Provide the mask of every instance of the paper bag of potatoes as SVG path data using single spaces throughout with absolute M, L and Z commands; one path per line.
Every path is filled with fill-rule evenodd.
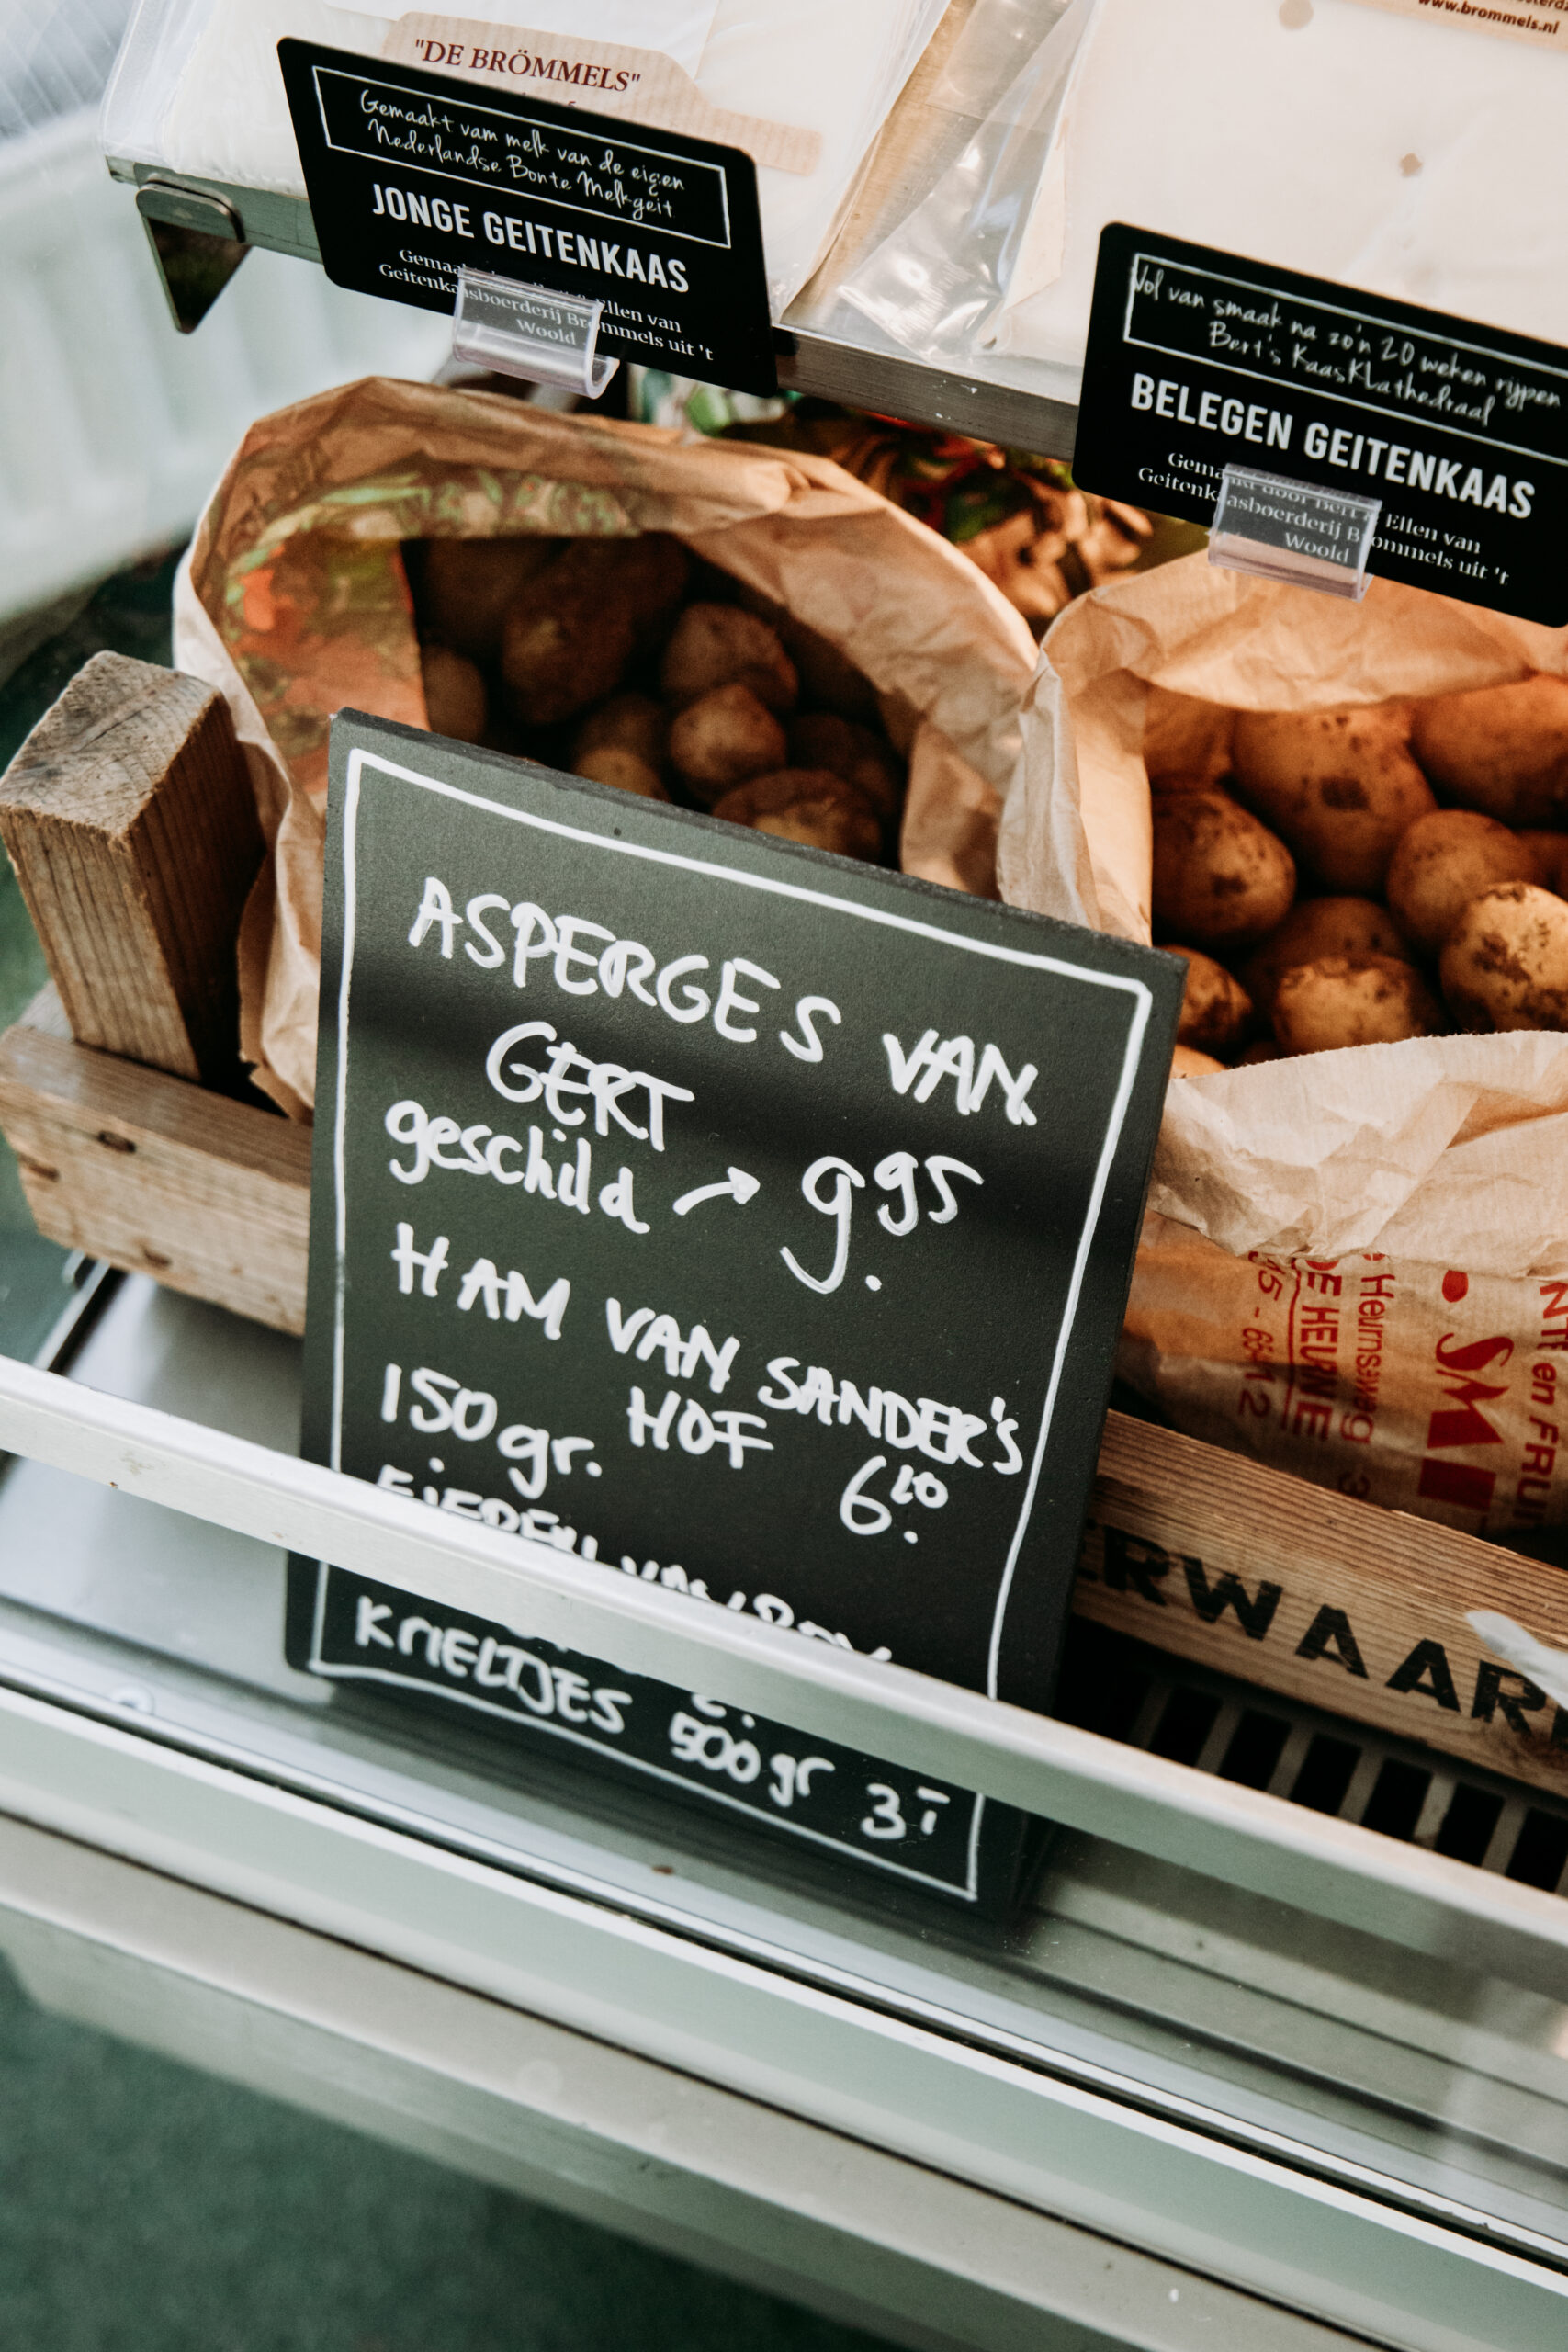
M 998 873 L 1008 899 L 1181 952 L 1189 968 L 1184 1016 L 1122 1350 L 1122 1376 L 1179 1428 L 1348 1493 L 1487 1534 L 1568 1521 L 1568 638 L 1559 632 L 1376 580 L 1360 605 L 1212 568 L 1201 555 L 1083 597 L 1050 630 L 1024 710 L 1024 752 L 1003 819 Z
M 307 1115 L 313 1095 L 328 740 L 332 714 L 346 705 L 836 853 L 881 861 L 955 888 L 994 896 L 997 816 L 1017 758 L 1019 704 L 1033 668 L 1034 646 L 1023 619 L 960 552 L 829 461 L 589 416 L 563 416 L 487 392 L 369 379 L 283 410 L 253 426 L 210 501 L 176 582 L 175 662 L 227 696 L 255 786 L 268 855 L 241 927 L 242 1047 L 259 1086 L 293 1115 Z

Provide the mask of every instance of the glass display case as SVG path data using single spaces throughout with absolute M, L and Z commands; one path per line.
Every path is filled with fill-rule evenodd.
M 165 856 L 118 815 L 37 944 L 8 868 L 0 891 L 0 1948 L 36 1999 L 911 2345 L 1556 2351 L 1568 2327 L 1568 1650 L 1495 1651 L 1477 1612 L 1551 1627 L 1561 1527 L 1384 1509 L 1343 1477 L 1320 1486 L 1118 1385 L 1049 1713 L 790 1629 L 790 1611 L 694 1606 L 684 1571 L 618 1574 L 523 1520 L 418 1504 L 300 1454 L 310 1136 L 272 997 L 262 1094 L 209 1054 L 176 978 L 188 1067 L 115 1009 L 111 855 L 133 861 L 135 920 L 231 969 L 239 913 L 288 805 L 323 824 L 326 706 L 380 689 L 300 663 L 280 688 L 168 553 L 197 523 L 201 490 L 163 469 L 134 523 L 82 519 L 79 478 L 53 464 L 57 560 L 21 568 L 0 722 L 8 761 L 94 655 L 125 657 L 113 711 L 46 752 L 64 767 L 164 691 L 128 672 L 203 669 L 135 786 L 197 833 L 232 784 L 249 821 L 209 942 L 158 911 Z M 691 406 L 810 486 L 964 537 L 982 468 L 1012 514 L 1066 516 L 1082 346 L 1068 349 L 1079 216 L 1116 218 L 1106 93 L 1123 86 L 1140 142 L 1160 136 L 1134 6 L 890 8 L 854 124 L 822 118 L 839 179 L 818 219 L 762 189 L 790 272 L 770 282 L 781 401 Z M 363 370 L 412 399 L 453 371 L 442 321 L 325 286 L 308 196 L 266 162 L 288 119 L 240 140 L 209 50 L 223 12 L 141 6 L 103 122 L 118 277 L 138 300 L 217 246 L 263 254 L 248 376 L 231 359 L 180 436 L 203 481 L 257 416 Z M 1048 707 L 1032 647 L 1054 615 L 990 572 L 976 632 L 1005 719 L 970 728 L 976 802 Z M 1276 175 L 1256 256 L 1403 296 L 1397 259 L 1348 259 L 1364 190 L 1289 252 L 1288 195 L 1318 167 L 1296 108 L 1270 166 L 1251 121 L 1235 170 Z M 1105 501 L 1049 538 L 1064 607 L 1118 609 L 1105 534 L 1121 527 L 1133 587 L 1193 537 Z M 647 1690 L 671 1769 L 617 1773 L 569 1730 L 592 1695 L 562 1657 L 604 1661 Z M 449 1691 L 333 1673 L 294 1555 L 360 1580 L 359 1642 L 441 1666 Z M 1529 47 L 1427 28 L 1354 0 L 1316 0 L 1334 55 L 1469 41 L 1501 91 Z M 1531 257 L 1489 308 L 1471 236 L 1448 250 L 1444 306 L 1552 337 L 1551 289 Z M 412 620 L 423 574 L 372 579 L 364 531 L 352 590 L 424 725 Z M 1341 1253 L 1234 1251 L 1251 1280 L 1272 1278 L 1320 1323 L 1377 1232 Z M 392 55 L 389 17 L 234 4 L 252 32 Z M 1314 13 L 1235 1 L 1238 105 Z M 828 1748 L 848 1798 L 837 1841 L 774 1834 Z M 682 382 L 627 368 L 613 399 L 628 434 L 662 401 L 695 447 Z M 642 38 L 718 104 L 699 29 L 650 8 Z M 920 1867 L 951 1792 L 973 1803 L 968 1876 Z M 956 283 L 914 323 L 888 297 L 948 237 Z M 0 300 L 17 316 L 56 279 L 14 239 L 0 257 Z M 1421 135 L 1451 138 L 1448 51 L 1417 78 Z M 1005 1882 L 973 1902 L 986 1819 L 1020 1824 Z M 1501 1394 L 1472 1349 L 1435 1403 L 1472 1413 Z M 922 867 L 906 817 L 905 870 L 973 890 L 970 837 Z M 206 288 L 214 340 L 252 279 L 231 256 Z M 861 448 L 892 416 L 927 435 L 904 469 Z M 1172 164 L 1171 234 L 1221 233 Z M 1405 226 L 1438 251 L 1453 222 L 1431 187 Z M 1068 215 L 1056 276 L 1039 260 L 1051 192 Z M 146 322 L 105 331 L 140 387 Z M 1245 176 L 1228 187 L 1229 244 L 1251 252 Z M 1370 1359 L 1345 1357 L 1336 1395 L 1359 1410 Z M 1456 135 L 1429 159 L 1449 195 L 1466 169 Z M 1562 631 L 1537 630 L 1536 668 L 1561 674 Z M 198 783 L 193 745 L 241 715 Z M 620 8 L 592 36 L 629 43 L 638 11 Z M 304 636 L 350 599 L 334 573 Z M 1159 197 L 1148 143 L 1128 187 Z M 1393 104 L 1357 134 L 1381 155 Z M 721 85 L 739 112 L 758 64 Z M 719 11 L 739 59 L 747 10 Z M 1195 50 L 1222 37 L 1183 8 Z M 1568 228 L 1550 171 L 1546 227 Z

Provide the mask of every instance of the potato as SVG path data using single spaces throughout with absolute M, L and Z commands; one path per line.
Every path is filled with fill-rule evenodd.
M 654 645 L 679 602 L 690 566 L 682 548 L 664 534 L 625 539 L 581 539 L 570 542 L 556 562 L 526 585 L 507 609 L 502 628 L 500 664 L 515 718 L 525 726 L 547 726 L 573 717 L 617 688 L 632 658 Z
M 696 797 L 710 805 L 726 792 L 751 777 L 782 768 L 789 758 L 786 736 L 780 723 L 745 684 L 728 684 L 711 690 L 679 712 L 670 728 L 670 760 Z
M 1306 712 L 1238 712 L 1232 740 L 1236 797 L 1278 831 L 1311 873 L 1331 891 L 1362 894 L 1380 892 L 1392 854 L 1407 826 L 1438 805 L 1408 746 L 1411 705 L 1400 702 Z
M 487 697 L 483 676 L 474 662 L 445 646 L 432 644 L 421 649 L 421 666 L 428 725 L 433 733 L 468 742 L 478 742 L 486 730 Z
M 1197 950 L 1173 945 L 1167 952 L 1185 957 L 1188 967 L 1177 1042 L 1211 1053 L 1222 1054 L 1239 1045 L 1253 1016 L 1252 1002 L 1240 983 L 1221 965 Z
M 720 798 L 712 812 L 717 817 L 778 837 L 865 860 L 876 860 L 881 851 L 881 830 L 874 811 L 850 785 L 828 771 L 786 769 L 756 778 Z
M 857 788 L 883 817 L 894 814 L 902 796 L 905 768 L 884 738 L 868 728 L 834 714 L 822 712 L 798 716 L 788 722 L 788 763 L 794 767 L 827 770 Z
M 1434 1033 L 1441 1024 L 1440 1009 L 1415 967 L 1387 956 L 1366 954 L 1325 956 L 1283 974 L 1274 1001 L 1273 1022 L 1277 1040 L 1288 1056 L 1374 1044 L 1392 1043 Z
M 1507 684 L 1431 698 L 1416 704 L 1411 742 L 1414 753 L 1440 797 L 1516 826 L 1537 827 L 1549 823 L 1568 809 L 1568 681 L 1540 673 Z
M 658 767 L 629 745 L 604 741 L 588 748 L 574 758 L 573 772 L 598 783 L 651 799 L 668 801 L 671 797 Z
M 1371 899 L 1350 896 L 1333 896 L 1298 901 L 1279 929 L 1263 941 L 1243 967 L 1241 978 L 1259 1013 L 1269 1020 L 1280 978 L 1286 970 L 1329 955 L 1385 955 L 1405 962 L 1414 960 L 1407 944 L 1386 910 Z
M 1144 731 L 1144 760 L 1153 791 L 1221 786 L 1231 774 L 1233 712 L 1227 708 L 1152 684 L 1146 697 Z
M 1275 1061 L 1283 1057 L 1279 1043 L 1271 1037 L 1254 1039 L 1237 1057 L 1235 1067 L 1244 1068 Z
M 1540 880 L 1540 855 L 1504 824 L 1470 808 L 1445 808 L 1417 819 L 1403 836 L 1389 866 L 1385 886 L 1389 907 L 1414 946 L 1434 956 L 1440 949 L 1468 903 L 1495 882 Z
M 1154 839 L 1153 910 L 1157 933 L 1192 939 L 1210 952 L 1248 946 L 1277 926 L 1291 907 L 1295 887 L 1295 865 L 1283 843 L 1224 793 L 1207 789 L 1156 797 L 1153 808 Z
M 581 721 L 571 741 L 574 763 L 582 756 L 609 745 L 632 752 L 656 769 L 660 768 L 668 754 L 670 718 L 662 706 L 647 695 L 629 692 L 614 695 L 589 712 Z
M 1535 863 L 1535 872 L 1528 877 L 1560 896 L 1568 895 L 1568 834 L 1544 830 L 1526 830 L 1515 836 L 1522 846 L 1527 846 Z
M 1172 1080 L 1217 1073 L 1226 1067 L 1213 1056 L 1193 1046 L 1178 1042 L 1173 1050 L 1171 1074 Z
M 523 538 L 435 538 L 418 543 L 419 557 L 411 568 L 422 636 L 478 662 L 492 662 L 499 652 L 503 617 L 511 602 L 562 552 L 562 541 L 555 537 Z
M 1568 1029 L 1568 903 L 1538 886 L 1516 881 L 1494 886 L 1479 894 L 1465 909 L 1443 949 L 1439 969 L 1444 996 L 1456 1020 L 1466 1030 Z
M 875 723 L 878 694 L 868 678 L 837 646 L 765 595 L 743 583 L 736 583 L 739 601 L 743 608 L 764 620 L 773 629 L 796 669 L 801 698 L 806 705 L 868 724 Z
M 737 606 L 696 602 L 683 611 L 665 649 L 660 670 L 660 690 L 677 708 L 720 686 L 744 684 L 771 712 L 783 716 L 794 709 L 798 693 L 798 676 L 775 631 L 764 620 Z

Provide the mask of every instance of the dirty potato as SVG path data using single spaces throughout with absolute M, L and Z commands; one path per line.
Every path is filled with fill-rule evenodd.
M 1211 1054 L 1223 1054 L 1240 1045 L 1253 1016 L 1252 1001 L 1238 980 L 1220 964 L 1200 951 L 1174 944 L 1166 951 L 1183 957 L 1188 966 L 1177 1042 Z
M 718 687 L 743 684 L 769 710 L 781 717 L 794 709 L 798 693 L 798 676 L 775 631 L 761 617 L 735 605 L 698 602 L 683 610 L 664 650 L 660 671 L 661 692 L 678 708 Z
M 516 596 L 561 553 L 563 543 L 558 538 L 435 538 L 421 542 L 411 571 L 422 636 L 477 662 L 492 662 L 499 652 L 504 613 Z
M 1279 929 L 1263 941 L 1245 964 L 1240 977 L 1261 1016 L 1270 1018 L 1279 981 L 1286 970 L 1333 955 L 1383 955 L 1409 963 L 1413 958 L 1410 948 L 1388 911 L 1374 900 L 1354 896 L 1338 895 L 1297 901 Z
M 1455 1019 L 1466 1030 L 1568 1029 L 1568 903 L 1538 886 L 1517 881 L 1496 885 L 1480 893 L 1463 910 L 1442 952 L 1439 968 L 1443 994 Z
M 750 777 L 784 768 L 789 755 L 784 729 L 747 684 L 731 683 L 712 689 L 679 711 L 671 726 L 670 760 L 694 796 L 708 805 Z
M 1507 827 L 1477 811 L 1454 808 L 1436 810 L 1412 823 L 1399 842 L 1389 866 L 1385 887 L 1390 910 L 1413 944 L 1426 954 L 1437 956 L 1469 901 L 1496 882 L 1540 880 L 1540 854 Z
M 1233 712 L 1229 708 L 1150 684 L 1145 704 L 1143 758 L 1153 791 L 1221 786 L 1231 774 Z
M 1439 797 L 1515 826 L 1540 827 L 1568 811 L 1568 680 L 1537 673 L 1508 684 L 1427 699 L 1415 705 L 1411 748 Z
M 550 725 L 573 717 L 617 688 L 634 657 L 654 646 L 678 605 L 690 567 L 681 545 L 662 533 L 627 539 L 583 539 L 570 542 L 556 562 L 525 585 L 506 610 L 499 662 L 515 718 L 524 726 Z
M 572 740 L 573 760 L 609 745 L 633 752 L 656 769 L 662 765 L 668 752 L 670 719 L 662 706 L 649 695 L 632 691 L 614 695 L 595 707 L 580 722 Z
M 434 734 L 468 742 L 478 742 L 486 730 L 487 697 L 483 676 L 474 662 L 444 645 L 430 644 L 421 650 L 421 667 L 428 725 Z
M 1277 926 L 1291 907 L 1295 887 L 1295 864 L 1282 842 L 1240 806 L 1217 790 L 1206 789 L 1156 797 L 1153 805 L 1154 846 L 1153 911 L 1157 934 L 1190 939 L 1211 953 L 1248 947 Z
M 852 786 L 829 771 L 787 769 L 756 778 L 728 794 L 715 805 L 714 815 L 771 835 L 866 861 L 877 859 L 881 847 L 881 829 L 875 812 Z
M 793 767 L 828 770 L 857 788 L 884 818 L 892 815 L 900 802 L 904 768 L 884 737 L 866 727 L 828 711 L 797 716 L 789 722 L 787 729 L 789 764 Z
M 1374 1044 L 1393 1043 L 1432 1034 L 1441 1026 L 1440 1009 L 1417 971 L 1410 965 L 1379 955 L 1327 956 L 1285 973 L 1274 999 L 1273 1023 L 1278 1043 L 1288 1056 Z
M 1411 706 L 1406 702 L 1304 712 L 1239 712 L 1232 739 L 1236 796 L 1285 840 L 1306 869 L 1331 891 L 1365 894 L 1380 892 L 1393 851 L 1409 825 L 1438 804 L 1409 748 Z

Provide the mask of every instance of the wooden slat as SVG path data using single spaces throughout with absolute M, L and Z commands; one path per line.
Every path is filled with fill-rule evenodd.
M 310 1132 L 258 1107 L 217 1097 L 188 1082 L 98 1053 L 57 1033 L 62 1026 L 51 992 L 0 1039 L 0 1126 L 16 1154 L 28 1202 L 39 1230 L 51 1238 L 267 1325 L 295 1333 L 303 1331 L 310 1191 Z
M 79 1042 L 185 1078 L 229 1086 L 239 1079 L 235 944 L 243 905 L 261 862 L 263 845 L 250 781 L 225 704 L 213 690 L 178 673 L 105 651 L 89 661 L 29 736 L 0 782 L 0 837 L 11 858 L 73 1034 Z
M 1518 1707 L 1517 1728 L 1481 1679 L 1486 1653 L 1465 1620 L 1471 1610 L 1499 1611 L 1551 1645 L 1568 1648 L 1568 1575 L 1499 1546 L 1411 1516 L 1355 1501 L 1200 1442 L 1113 1413 L 1108 1417 L 1074 1611 L 1173 1654 L 1568 1796 L 1568 1713 L 1548 1702 Z M 1524 1679 L 1505 1669 L 1501 1691 L 1518 1700 Z

